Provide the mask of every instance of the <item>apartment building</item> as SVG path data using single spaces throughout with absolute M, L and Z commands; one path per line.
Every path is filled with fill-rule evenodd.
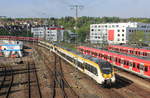
M 32 32 L 34 37 L 39 38 L 40 38 L 50 41 L 63 41 L 63 37 L 64 29 L 63 27 L 55 27 L 51 26 L 53 27 L 35 27 L 31 28 L 31 32 Z
M 127 23 L 114 23 L 98 24 L 91 24 L 90 27 L 90 39 L 91 43 L 101 43 L 106 42 L 110 44 L 120 44 L 127 43 L 129 41 L 129 37 L 131 33 L 138 31 L 144 31 L 145 35 L 146 34 L 150 33 L 150 24 L 141 23 L 135 22 L 129 22 Z

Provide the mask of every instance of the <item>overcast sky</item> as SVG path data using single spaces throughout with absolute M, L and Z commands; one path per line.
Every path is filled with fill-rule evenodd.
M 98 17 L 109 16 L 115 16 L 124 18 L 131 17 L 145 17 L 149 18 L 150 16 L 150 0 L 0 0 L 0 16 L 17 17 L 58 17 L 71 16 L 75 16 L 75 10 L 71 10 L 70 7 L 72 5 L 83 5 L 84 7 L 79 12 L 79 16 L 94 16 Z

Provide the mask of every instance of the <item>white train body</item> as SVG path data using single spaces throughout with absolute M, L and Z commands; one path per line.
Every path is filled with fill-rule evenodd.
M 100 69 L 103 67 L 100 67 L 100 65 L 96 63 L 95 62 L 90 60 L 83 57 L 81 57 L 77 55 L 76 54 L 66 50 L 62 48 L 56 46 L 47 42 L 42 41 L 41 40 L 38 44 L 43 47 L 46 48 L 55 53 L 69 63 L 73 66 L 75 67 L 82 72 L 86 74 L 96 81 L 99 84 L 111 84 L 115 83 L 115 76 L 113 68 L 112 67 L 110 71 L 111 72 L 107 71 L 107 74 L 103 72 L 105 70 Z M 100 61 L 102 61 L 101 59 Z M 104 61 L 103 62 L 104 64 Z

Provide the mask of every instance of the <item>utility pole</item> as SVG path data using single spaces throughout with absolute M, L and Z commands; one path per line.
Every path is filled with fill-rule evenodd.
M 78 20 L 78 16 L 79 10 L 80 10 L 85 6 L 81 5 L 72 5 L 70 6 L 71 10 L 75 10 L 75 27 L 74 27 L 76 34 L 77 32 L 77 28 Z M 77 43 L 77 37 L 76 39 L 76 45 Z
M 80 11 L 83 7 L 83 5 L 71 5 L 71 10 L 75 10 L 75 25 L 74 30 L 75 28 L 75 33 L 77 33 L 77 29 L 78 19 L 78 15 L 79 9 Z M 78 67 L 77 69 L 78 65 L 77 67 L 77 61 L 74 62 L 76 66 L 75 71 L 76 85 L 78 89 L 78 82 L 79 78 L 78 80 L 79 76 L 77 75 L 78 73 Z M 78 34 L 75 38 L 75 43 L 77 49 L 77 46 Z M 75 58 L 76 60 L 78 59 L 76 58 Z

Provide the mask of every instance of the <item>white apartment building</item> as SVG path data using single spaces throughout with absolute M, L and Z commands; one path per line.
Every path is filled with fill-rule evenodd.
M 60 27 L 33 27 L 35 28 L 31 28 L 31 32 L 32 32 L 34 37 L 38 38 L 42 38 L 46 40 L 53 41 L 63 41 L 63 38 L 64 28 Z
M 31 28 L 31 33 L 33 33 L 33 37 L 38 38 L 44 38 L 45 30 L 45 28 L 43 27 L 35 27 Z
M 130 22 L 126 23 L 114 23 L 98 24 L 91 24 L 90 27 L 90 39 L 91 43 L 103 43 L 103 41 L 107 42 L 106 41 L 110 44 L 116 44 L 127 43 L 129 39 L 129 35 L 133 32 L 138 31 L 144 31 L 145 34 L 150 33 L 150 24 L 141 23 L 135 22 Z

